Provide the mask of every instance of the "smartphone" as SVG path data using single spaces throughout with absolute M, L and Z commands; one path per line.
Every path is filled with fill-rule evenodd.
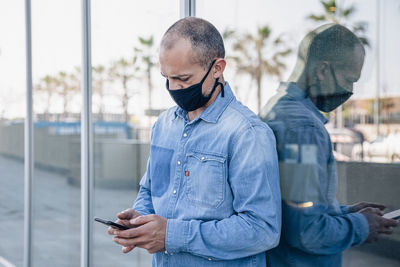
M 120 224 L 118 224 L 114 222 L 110 221 L 95 217 L 94 220 L 103 224 L 113 227 L 113 228 L 121 230 L 126 230 L 131 228 Z
M 383 216 L 384 218 L 393 219 L 400 219 L 400 209 L 384 214 Z

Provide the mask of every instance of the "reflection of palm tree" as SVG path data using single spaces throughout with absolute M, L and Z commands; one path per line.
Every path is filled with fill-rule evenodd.
M 56 92 L 57 83 L 57 79 L 55 77 L 48 75 L 44 76 L 46 77 L 41 78 L 39 83 L 35 85 L 34 90 L 47 94 L 47 104 L 46 104 L 44 113 L 48 115 L 51 103 L 51 101 L 53 96 Z
M 147 39 L 140 37 L 139 36 L 139 41 L 141 45 L 141 47 L 137 48 L 138 47 L 134 48 L 135 51 L 139 56 L 145 65 L 145 69 L 144 70 L 146 78 L 147 85 L 148 91 L 148 110 L 152 110 L 152 84 L 151 73 L 153 68 L 156 64 L 156 61 L 154 57 L 154 41 L 153 36 L 151 36 Z
M 56 77 L 56 87 L 58 94 L 62 97 L 63 101 L 63 109 L 64 119 L 66 116 L 70 98 L 71 96 L 80 90 L 80 86 L 79 79 L 75 73 L 68 74 L 68 73 L 60 71 Z
M 117 61 L 113 62 L 111 67 L 109 70 L 109 76 L 111 80 L 119 80 L 122 85 L 122 105 L 124 116 L 125 122 L 128 122 L 128 105 L 131 98 L 133 94 L 129 88 L 128 84 L 132 79 L 137 77 L 133 73 L 139 69 L 136 65 L 137 58 L 136 57 L 132 59 L 134 60 L 128 61 L 123 58 Z
M 104 110 L 104 105 L 103 101 L 105 94 L 104 88 L 104 84 L 107 80 L 107 71 L 106 69 L 103 65 L 93 66 L 92 79 L 92 83 L 93 93 L 95 93 L 98 95 L 99 99 L 98 111 L 99 115 L 99 120 L 103 120 Z
M 350 18 L 355 14 L 356 9 L 354 5 L 352 5 L 346 9 L 343 4 L 340 6 L 338 5 L 336 0 L 320 0 L 320 2 L 323 7 L 323 14 L 318 15 L 312 14 L 307 17 L 307 18 L 316 22 L 329 22 L 338 23 L 350 28 L 359 38 L 365 45 L 369 46 L 369 41 L 366 36 L 367 26 L 368 26 L 367 22 L 359 21 L 352 24 L 348 26 Z
M 251 79 L 257 83 L 257 107 L 260 111 L 261 103 L 261 93 L 262 79 L 264 74 L 271 76 L 275 76 L 282 80 L 282 73 L 286 66 L 282 61 L 282 59 L 291 53 L 291 49 L 287 48 L 281 36 L 273 40 L 272 40 L 270 27 L 266 26 L 258 28 L 256 35 L 247 34 L 242 36 L 236 37 L 233 44 L 234 56 L 232 58 L 236 64 L 236 69 L 237 73 L 250 75 Z M 224 34 L 225 37 L 233 38 L 236 34 L 232 31 L 226 31 Z

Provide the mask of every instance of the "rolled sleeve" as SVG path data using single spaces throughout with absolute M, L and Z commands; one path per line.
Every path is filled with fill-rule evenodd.
M 176 219 L 168 219 L 167 224 L 165 242 L 165 247 L 167 252 L 170 253 L 186 252 L 188 251 L 187 238 L 189 230 L 189 221 L 180 220 Z
M 354 229 L 355 233 L 354 236 L 354 241 L 353 245 L 359 245 L 365 242 L 369 234 L 369 226 L 368 222 L 366 218 L 363 214 L 359 213 L 349 213 L 347 215 L 354 225 Z

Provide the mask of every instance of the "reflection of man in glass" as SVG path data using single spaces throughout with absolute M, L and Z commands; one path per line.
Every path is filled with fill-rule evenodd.
M 300 44 L 297 64 L 288 83 L 282 83 L 277 93 L 261 111 L 260 116 L 273 130 L 276 137 L 279 160 L 282 198 L 282 234 L 279 246 L 270 252 L 268 260 L 271 266 L 341 266 L 341 252 L 352 246 L 358 245 L 366 241 L 375 241 L 379 233 L 392 233 L 390 228 L 397 225 L 396 221 L 383 218 L 381 213 L 385 206 L 372 203 L 361 203 L 350 206 L 339 206 L 336 197 L 337 177 L 336 166 L 329 135 L 324 126 L 327 120 L 319 111 L 330 112 L 345 102 L 353 94 L 353 84 L 359 79 L 364 60 L 365 51 L 359 39 L 350 31 L 341 25 L 329 24 L 320 27 L 308 34 Z
M 281 221 L 278 164 L 274 135 L 270 128 L 253 113 L 236 100 L 228 83 L 224 81 L 223 74 L 226 65 L 223 40 L 216 28 L 205 20 L 190 17 L 178 21 L 168 29 L 162 40 L 160 51 L 160 63 L 162 75 L 166 78 L 166 87 L 172 97 L 178 105 L 161 114 L 152 130 L 150 157 L 148 162 L 147 171 L 140 183 L 141 187 L 134 207 L 118 215 L 120 223 L 138 228 L 121 231 L 109 229 L 109 234 L 115 234 L 114 241 L 123 246 L 123 252 L 130 252 L 135 246 L 147 249 L 153 256 L 153 266 L 265 266 L 266 262 L 264 251 L 276 246 L 279 240 Z

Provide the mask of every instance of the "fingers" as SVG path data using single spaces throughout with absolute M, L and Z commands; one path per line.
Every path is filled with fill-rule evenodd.
M 381 218 L 383 219 L 382 224 L 385 227 L 394 227 L 398 226 L 399 222 L 397 220 L 391 219 Z
M 131 251 L 136 247 L 134 246 L 130 246 L 126 247 L 122 247 L 122 251 L 123 253 L 127 253 Z
M 380 210 L 383 210 L 387 207 L 385 205 L 377 203 L 366 202 L 362 202 L 362 204 L 364 207 L 368 207 L 377 208 Z
M 132 225 L 139 226 L 147 223 L 151 221 L 155 220 L 157 215 L 152 214 L 150 215 L 140 216 L 130 220 L 130 222 Z
M 380 234 L 387 234 L 389 235 L 393 233 L 393 228 L 391 227 L 386 228 L 386 227 L 381 229 L 377 232 Z
M 132 218 L 134 214 L 134 210 L 132 209 L 127 209 L 117 214 L 117 218 L 121 219 L 122 220 L 128 220 Z
M 117 237 L 124 238 L 134 238 L 139 236 L 143 234 L 143 230 L 140 228 L 131 228 L 133 229 L 125 230 L 116 230 L 115 234 Z
M 358 212 L 363 213 L 370 213 L 375 214 L 381 216 L 383 216 L 383 211 L 378 208 L 368 207 L 362 209 Z
M 134 247 L 139 246 L 145 243 L 146 243 L 146 241 L 141 239 L 144 239 L 140 237 L 131 239 L 119 238 L 121 237 L 114 236 L 112 240 L 116 243 L 124 247 Z

